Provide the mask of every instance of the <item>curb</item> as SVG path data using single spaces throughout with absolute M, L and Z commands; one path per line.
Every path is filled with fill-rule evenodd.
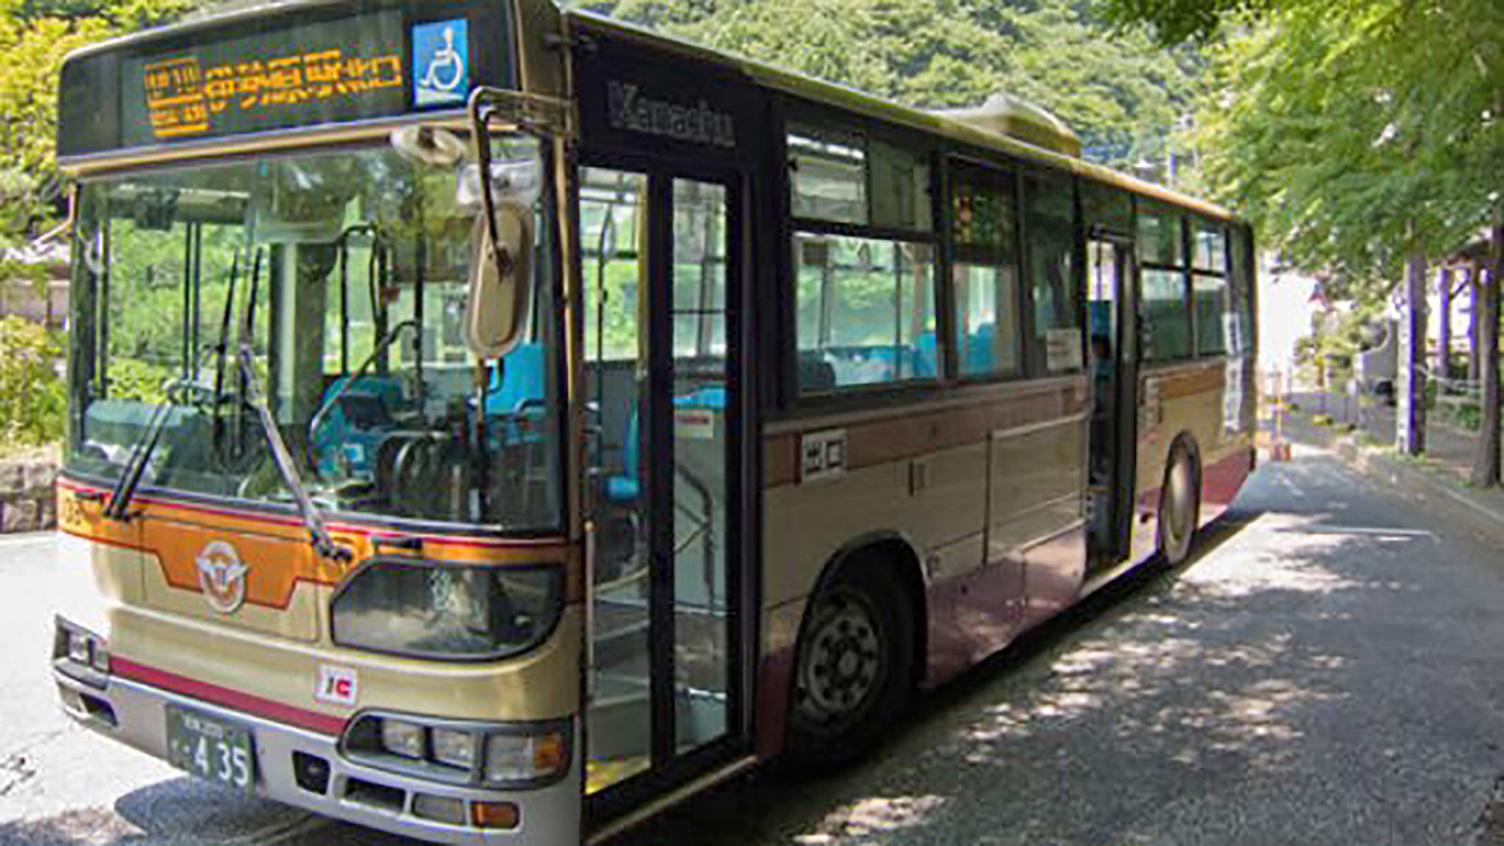
M 1459 522 L 1491 543 L 1504 546 L 1504 511 L 1470 496 L 1468 490 L 1457 483 L 1442 479 L 1423 467 L 1413 467 L 1393 461 L 1374 449 L 1360 445 L 1347 436 L 1337 436 L 1322 444 L 1348 465 L 1359 472 L 1387 483 L 1395 488 L 1405 498 L 1416 502 L 1432 512 Z

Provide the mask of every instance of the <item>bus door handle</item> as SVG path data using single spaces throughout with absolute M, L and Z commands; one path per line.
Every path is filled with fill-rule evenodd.
M 384 548 L 415 553 L 421 553 L 423 549 L 423 538 L 419 536 L 407 535 L 382 535 L 373 537 L 371 542 L 374 551 L 379 554 Z
M 929 487 L 930 479 L 930 470 L 928 462 L 921 460 L 910 461 L 909 470 L 909 492 L 911 496 L 917 495 Z

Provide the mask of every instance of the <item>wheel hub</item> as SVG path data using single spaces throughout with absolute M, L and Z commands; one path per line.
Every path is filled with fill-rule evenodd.
M 849 594 L 837 594 L 826 598 L 812 623 L 808 647 L 802 651 L 799 670 L 799 709 L 816 723 L 828 726 L 844 722 L 856 714 L 877 687 L 883 673 L 885 656 L 871 610 L 866 603 Z

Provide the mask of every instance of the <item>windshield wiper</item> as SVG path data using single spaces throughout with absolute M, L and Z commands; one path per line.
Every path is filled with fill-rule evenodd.
M 240 263 L 241 252 L 237 250 L 233 257 L 224 309 L 222 313 L 218 340 L 214 347 L 214 352 L 216 357 L 213 396 L 211 436 L 216 460 L 223 461 L 224 425 L 221 410 L 224 393 L 225 367 L 230 345 L 230 334 Z
M 238 356 L 240 376 L 246 388 L 241 398 L 255 413 L 271 452 L 274 464 L 284 484 L 292 494 L 298 506 L 315 552 L 322 557 L 344 564 L 353 559 L 350 551 L 335 544 L 323 523 L 265 400 L 256 386 L 253 349 L 248 341 L 240 343 Z
M 111 493 L 110 499 L 102 512 L 104 517 L 115 520 L 124 521 L 128 519 L 126 510 L 143 476 L 147 465 L 158 444 L 172 410 L 178 405 L 176 391 L 169 390 L 167 399 L 156 407 L 146 429 L 135 443 L 125 466 Z

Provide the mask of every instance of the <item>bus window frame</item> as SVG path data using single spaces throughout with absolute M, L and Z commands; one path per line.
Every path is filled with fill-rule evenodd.
M 996 161 L 952 149 L 945 157 L 946 178 L 942 185 L 942 205 L 945 211 L 943 242 L 947 251 L 943 286 L 947 293 L 948 306 L 946 313 L 951 326 L 947 336 L 949 384 L 963 386 L 1016 382 L 1042 377 L 1030 372 L 1027 357 L 1031 343 L 1029 321 L 1024 318 L 1031 313 L 1031 293 L 1025 277 L 1026 264 L 1024 250 L 1025 246 L 1021 162 L 1007 157 Z M 963 248 L 956 243 L 951 216 L 953 210 L 952 179 L 955 165 L 981 173 L 987 179 L 1006 180 L 1012 201 L 1013 233 L 1009 262 L 1014 272 L 1013 304 L 1015 319 L 1015 367 L 1005 372 L 994 369 L 986 373 L 967 374 L 962 372 L 956 343 L 956 290 L 954 271 L 957 264 L 982 264 L 978 261 L 963 260 L 962 256 L 985 259 L 984 250 L 973 247 Z M 1003 267 L 1002 263 L 987 266 Z
M 1136 250 L 1135 258 L 1139 266 L 1136 322 L 1145 312 L 1145 299 L 1143 289 L 1144 276 L 1153 271 L 1178 273 L 1181 278 L 1183 319 L 1186 325 L 1188 348 L 1186 352 L 1172 357 L 1157 358 L 1146 355 L 1155 345 L 1141 341 L 1138 346 L 1139 362 L 1142 367 L 1155 368 L 1198 360 L 1193 295 L 1193 276 L 1191 268 L 1191 258 L 1187 251 L 1190 245 L 1189 228 L 1187 224 L 1188 211 L 1181 206 L 1141 195 L 1134 195 L 1134 223 Z M 1169 264 L 1147 260 L 1143 252 L 1144 239 L 1140 237 L 1140 225 L 1145 213 L 1166 216 L 1173 215 L 1179 226 L 1177 236 L 1182 264 Z
M 559 438 L 557 520 L 550 526 L 511 528 L 492 522 L 453 522 L 338 509 L 321 509 L 320 516 L 327 521 L 389 531 L 473 538 L 499 538 L 521 540 L 558 539 L 570 531 L 569 474 L 573 472 L 569 445 L 568 367 L 564 350 L 569 328 L 564 317 L 566 273 L 563 242 L 569 222 L 560 216 L 567 212 L 559 207 L 561 186 L 550 176 L 557 173 L 560 151 L 552 144 L 539 144 L 543 173 L 550 175 L 540 195 L 545 221 L 554 220 L 548 243 L 549 263 L 542 269 L 553 274 L 549 285 L 553 308 L 549 309 L 556 339 L 547 365 L 554 368 L 558 395 L 554 435 Z M 224 159 L 182 158 L 93 172 L 74 181 L 77 198 L 86 184 L 130 176 L 173 172 L 248 160 L 292 158 L 377 148 L 387 143 L 384 135 L 334 143 L 248 148 Z M 296 505 L 268 500 L 256 500 L 143 484 L 139 493 L 186 504 L 209 506 L 239 513 L 282 517 L 299 515 Z M 107 309 L 112 267 L 108 263 L 89 290 L 93 334 L 85 342 L 101 346 L 107 357 L 109 322 L 99 318 Z M 89 387 L 108 377 L 106 368 L 100 366 L 99 350 L 93 351 Z M 90 484 L 114 484 L 110 480 L 65 469 L 68 476 Z M 77 321 L 85 297 L 76 295 L 70 305 L 70 319 Z M 68 419 L 84 413 L 81 405 L 75 413 L 71 391 L 80 388 L 70 388 Z M 546 330 L 535 321 L 529 330 L 536 334 Z M 539 295 L 534 291 L 534 309 L 539 309 Z M 271 319 L 270 295 L 268 291 L 267 319 Z M 423 119 L 412 119 L 408 123 L 427 124 Z M 76 357 L 70 348 L 70 366 Z
M 1187 247 L 1191 252 L 1187 256 L 1187 267 L 1190 277 L 1190 289 L 1188 302 L 1192 323 L 1193 359 L 1225 358 L 1234 354 L 1229 350 L 1228 338 L 1224 323 L 1221 350 L 1206 350 L 1202 349 L 1201 318 L 1196 301 L 1196 281 L 1201 278 L 1220 279 L 1223 284 L 1222 305 L 1221 314 L 1235 313 L 1233 307 L 1228 222 L 1202 214 L 1184 212 Z M 1222 236 L 1222 270 L 1198 267 L 1196 251 L 1197 236 L 1202 230 L 1214 230 Z
M 848 112 L 826 105 L 785 95 L 773 98 L 776 120 L 770 124 L 777 143 L 768 145 L 776 154 L 776 227 L 770 227 L 782 242 L 776 251 L 782 262 L 777 271 L 774 297 L 779 301 L 777 347 L 782 403 L 778 406 L 791 417 L 812 416 L 834 412 L 900 406 L 940 394 L 954 379 L 950 368 L 951 346 L 944 333 L 949 331 L 950 317 L 945 311 L 948 265 L 945 261 L 941 211 L 943 186 L 939 179 L 947 150 L 941 139 L 868 116 Z M 797 334 L 797 262 L 795 239 L 800 234 L 866 238 L 901 243 L 921 243 L 930 245 L 932 302 L 936 326 L 936 374 L 929 376 L 850 385 L 818 393 L 803 393 L 799 380 L 800 349 Z M 864 147 L 873 140 L 914 153 L 915 160 L 928 166 L 931 218 L 928 230 L 797 217 L 793 214 L 794 184 L 788 138 L 800 130 L 862 140 Z M 866 178 L 869 221 L 872 212 L 870 167 Z
M 1031 381 L 1078 378 L 1086 376 L 1086 307 L 1085 242 L 1078 176 L 1070 171 L 1021 162 L 1017 171 L 1018 177 L 1015 183 L 1019 218 L 1018 237 L 1020 244 L 1019 262 L 1021 267 L 1019 285 L 1022 302 L 1020 316 L 1022 344 L 1022 378 Z M 1035 323 L 1032 269 L 1032 243 L 1029 232 L 1026 182 L 1031 178 L 1043 182 L 1056 182 L 1068 191 L 1071 212 L 1070 239 L 1071 276 L 1068 283 L 1075 295 L 1073 313 L 1074 325 L 1078 332 L 1078 347 L 1081 354 L 1081 365 L 1071 371 L 1051 372 L 1046 362 L 1040 360 L 1039 345 L 1041 341 Z

